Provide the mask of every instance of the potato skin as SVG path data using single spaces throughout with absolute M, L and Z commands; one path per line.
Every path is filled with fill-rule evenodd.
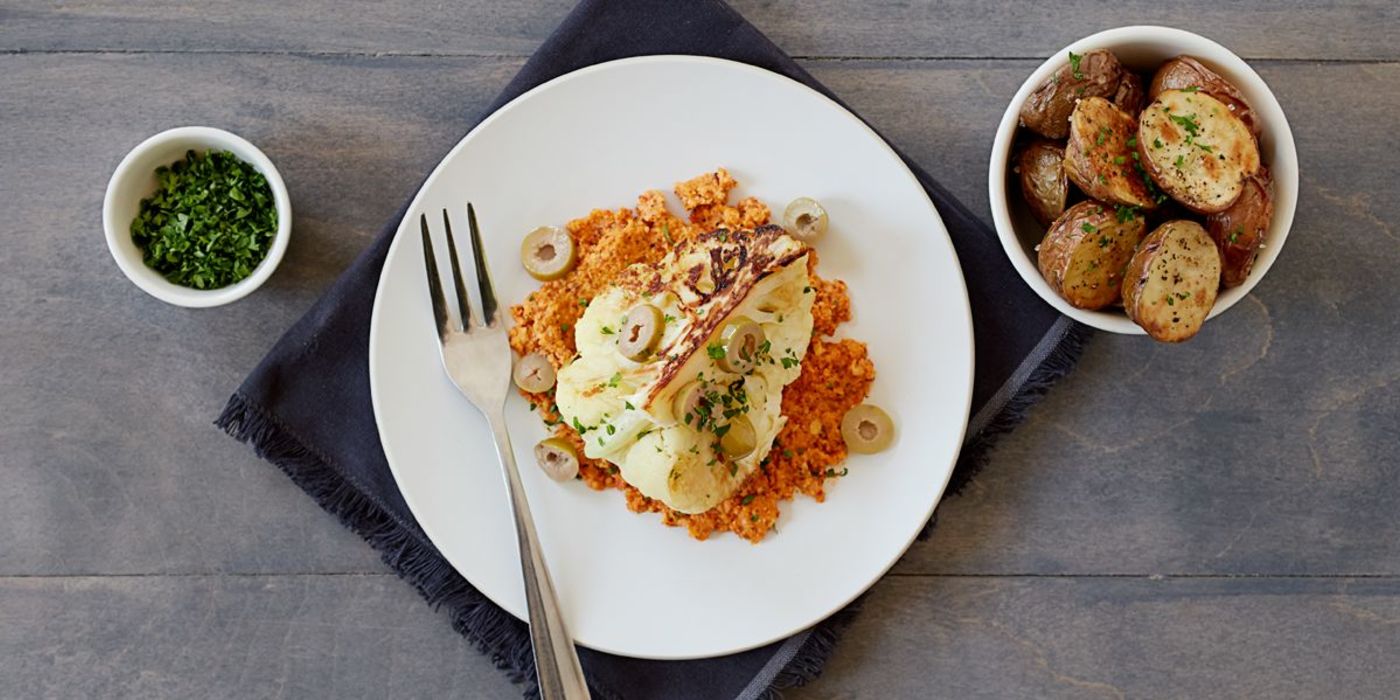
M 1020 111 L 1020 123 L 1035 132 L 1052 139 L 1064 139 L 1069 133 L 1068 120 L 1078 100 L 1089 97 L 1112 97 L 1117 91 L 1125 70 L 1115 55 L 1108 50 L 1095 50 L 1079 55 L 1079 69 L 1077 78 L 1073 63 L 1066 63 L 1030 93 Z
M 1225 104 L 1204 93 L 1165 89 L 1139 116 L 1136 144 L 1143 168 L 1158 188 L 1191 210 L 1203 214 L 1212 214 L 1227 209 L 1241 193 L 1244 180 L 1254 175 L 1261 166 L 1257 142 L 1242 121 L 1231 112 Z
M 1141 213 L 1124 211 L 1122 217 L 1114 206 L 1094 201 L 1084 201 L 1073 206 L 1053 223 L 1038 249 L 1038 265 L 1042 274 L 1054 291 L 1076 308 L 1099 309 L 1115 304 L 1120 298 L 1123 271 L 1147 229 Z
M 1026 145 L 1018 155 L 1016 169 L 1023 197 L 1028 205 L 1032 214 L 1042 226 L 1047 226 L 1065 211 L 1068 192 L 1068 182 L 1063 168 L 1064 150 L 1059 144 L 1043 139 L 1038 139 Z
M 1273 211 L 1272 177 L 1267 169 L 1262 167 L 1254 177 L 1247 179 L 1239 198 L 1227 210 L 1206 217 L 1205 227 L 1219 249 L 1222 261 L 1222 283 L 1224 287 L 1238 286 L 1247 279 L 1272 221 Z
M 1091 198 L 1117 205 L 1137 206 L 1146 209 L 1154 208 L 1157 203 L 1136 165 L 1133 146 L 1138 132 L 1138 122 L 1104 98 L 1090 97 L 1079 102 L 1070 118 L 1070 132 L 1065 151 L 1064 167 L 1068 178 Z
M 1136 73 L 1126 70 L 1116 92 L 1111 100 L 1119 109 L 1131 116 L 1136 117 L 1147 103 L 1146 91 L 1142 78 Z
M 1126 314 L 1153 338 L 1165 342 L 1180 342 L 1190 339 L 1199 331 L 1215 302 L 1220 284 L 1221 258 L 1213 240 L 1199 224 L 1188 220 L 1175 220 L 1163 224 L 1146 237 L 1129 263 L 1122 284 L 1122 297 Z
M 1242 120 L 1256 138 L 1261 134 L 1262 126 L 1257 115 L 1236 87 L 1193 57 L 1183 55 L 1169 60 L 1161 65 L 1154 75 L 1147 92 L 1147 101 L 1155 101 L 1161 91 L 1197 88 L 1226 105 L 1228 109 Z

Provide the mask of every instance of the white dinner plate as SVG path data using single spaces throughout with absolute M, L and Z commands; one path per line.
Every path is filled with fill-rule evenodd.
M 800 495 L 784 504 L 776 530 L 757 546 L 726 532 L 698 542 L 683 529 L 663 526 L 657 514 L 633 514 L 618 490 L 593 491 L 580 482 L 553 483 L 533 464 L 532 447 L 547 431 L 518 395 L 508 399 L 507 422 L 543 548 L 573 636 L 584 646 L 625 656 L 665 659 L 708 657 L 749 649 L 800 631 L 841 608 L 875 582 L 902 554 L 931 514 L 949 478 L 963 438 L 971 394 L 973 349 L 969 304 L 954 250 L 933 203 L 892 149 L 859 119 L 826 97 L 786 77 L 739 63 L 698 57 L 662 56 L 621 60 L 576 71 L 531 90 L 484 120 L 446 156 L 421 188 L 389 251 L 378 288 L 371 327 L 369 367 L 375 413 L 383 447 L 399 488 L 423 529 L 447 560 L 480 591 L 518 618 L 527 615 L 507 495 L 484 419 L 451 385 L 440 364 L 425 280 L 417 213 L 437 222 L 446 206 L 465 232 L 464 204 L 474 203 L 499 297 L 516 304 L 537 286 L 518 263 L 521 236 L 541 224 L 559 225 L 599 207 L 631 207 L 645 189 L 665 190 L 673 211 L 683 212 L 670 190 L 675 182 L 724 165 L 741 183 L 733 198 L 755 195 L 778 212 L 794 197 L 811 196 L 825 204 L 831 228 L 817 244 L 820 274 L 848 282 L 855 318 L 841 332 L 867 342 L 878 372 L 870 400 L 889 410 L 897 426 L 897 442 L 882 454 L 849 458 L 849 476 L 829 481 L 825 504 Z

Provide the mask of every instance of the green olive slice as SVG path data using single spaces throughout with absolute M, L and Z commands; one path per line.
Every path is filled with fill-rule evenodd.
M 814 241 L 826 231 L 828 226 L 828 215 L 820 203 L 813 199 L 806 197 L 801 197 L 792 201 L 786 208 L 784 215 L 785 228 L 795 237 L 806 242 Z
M 888 414 L 880 408 L 872 404 L 861 404 L 850 409 L 843 418 L 841 426 L 841 433 L 847 447 L 851 452 L 865 454 L 880 452 L 890 445 L 894 436 L 894 425 Z
M 553 480 L 562 482 L 573 479 L 579 473 L 579 461 L 577 453 L 571 444 L 563 438 L 557 437 L 552 437 L 541 441 L 535 446 L 534 452 L 537 462 L 546 475 Z
M 766 334 L 760 325 L 747 317 L 740 316 L 728 321 L 721 334 L 723 350 L 723 356 L 718 358 L 720 367 L 726 371 L 741 374 L 748 372 L 756 366 L 760 349 L 766 340 Z
M 512 373 L 515 384 L 524 391 L 531 393 L 543 393 L 555 386 L 556 374 L 551 362 L 541 353 L 530 353 L 520 358 L 515 364 Z
M 740 415 L 735 417 L 727 424 L 716 431 L 724 433 L 720 436 L 720 448 L 728 457 L 736 459 L 742 458 L 753 452 L 756 447 L 757 436 L 751 420 L 746 416 Z
M 625 317 L 617 342 L 618 351 L 625 357 L 634 361 L 644 360 L 652 353 L 662 337 L 664 320 L 662 310 L 651 304 L 644 303 L 633 307 Z
M 675 396 L 673 400 L 673 408 L 674 416 L 677 422 L 696 428 L 702 420 L 702 410 L 709 403 L 705 397 L 705 387 L 702 381 L 693 381 L 683 387 Z
M 576 249 L 573 239 L 567 231 L 558 227 L 544 226 L 536 229 L 527 234 L 522 242 L 521 251 L 522 264 L 530 275 L 541 282 L 557 279 L 568 273 L 576 264 Z

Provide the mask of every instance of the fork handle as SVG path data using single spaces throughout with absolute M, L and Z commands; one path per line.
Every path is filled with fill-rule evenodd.
M 590 695 L 573 642 L 567 631 L 564 619 L 542 552 L 518 472 L 509 435 L 506 429 L 503 411 L 498 410 L 488 418 L 507 485 L 516 529 L 525 589 L 534 659 L 541 697 L 545 700 L 569 700 L 588 699 Z

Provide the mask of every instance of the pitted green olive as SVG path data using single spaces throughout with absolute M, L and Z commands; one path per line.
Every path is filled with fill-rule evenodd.
M 747 416 L 740 415 L 735 417 L 727 424 L 716 430 L 724 432 L 720 439 L 720 448 L 729 458 L 737 459 L 747 456 L 755 450 L 757 437 L 756 432 L 751 421 Z
M 784 217 L 785 228 L 795 237 L 805 242 L 811 242 L 822 235 L 828 227 L 828 216 L 824 208 L 816 200 L 805 197 L 800 197 L 792 201 L 785 210 Z
M 843 418 L 841 426 L 842 436 L 848 449 L 852 452 L 866 454 L 880 452 L 890 445 L 894 437 L 894 428 L 892 420 L 886 412 L 877 406 L 870 404 L 861 404 L 850 409 Z
M 539 442 L 534 449 L 534 454 L 539 465 L 549 478 L 556 481 L 567 481 L 574 478 L 579 473 L 579 460 L 576 451 L 568 441 L 559 437 L 552 437 Z
M 718 359 L 719 364 L 725 371 L 742 374 L 752 370 L 758 362 L 760 350 L 766 340 L 766 334 L 759 324 L 746 317 L 741 316 L 733 319 L 728 322 L 721 333 L 723 356 Z
M 575 244 L 569 233 L 560 227 L 544 226 L 536 229 L 527 234 L 522 242 L 521 251 L 522 264 L 530 275 L 541 282 L 557 279 L 565 275 L 574 267 L 577 258 Z
M 625 357 L 634 361 L 644 360 L 654 351 L 661 338 L 664 326 L 663 313 L 657 306 L 643 303 L 633 307 L 628 313 L 620 330 L 617 344 L 619 352 Z
M 550 361 L 541 353 L 529 353 L 518 360 L 515 364 L 513 370 L 513 379 L 517 386 L 528 393 L 539 393 L 546 392 L 554 386 L 556 381 L 556 373 Z

